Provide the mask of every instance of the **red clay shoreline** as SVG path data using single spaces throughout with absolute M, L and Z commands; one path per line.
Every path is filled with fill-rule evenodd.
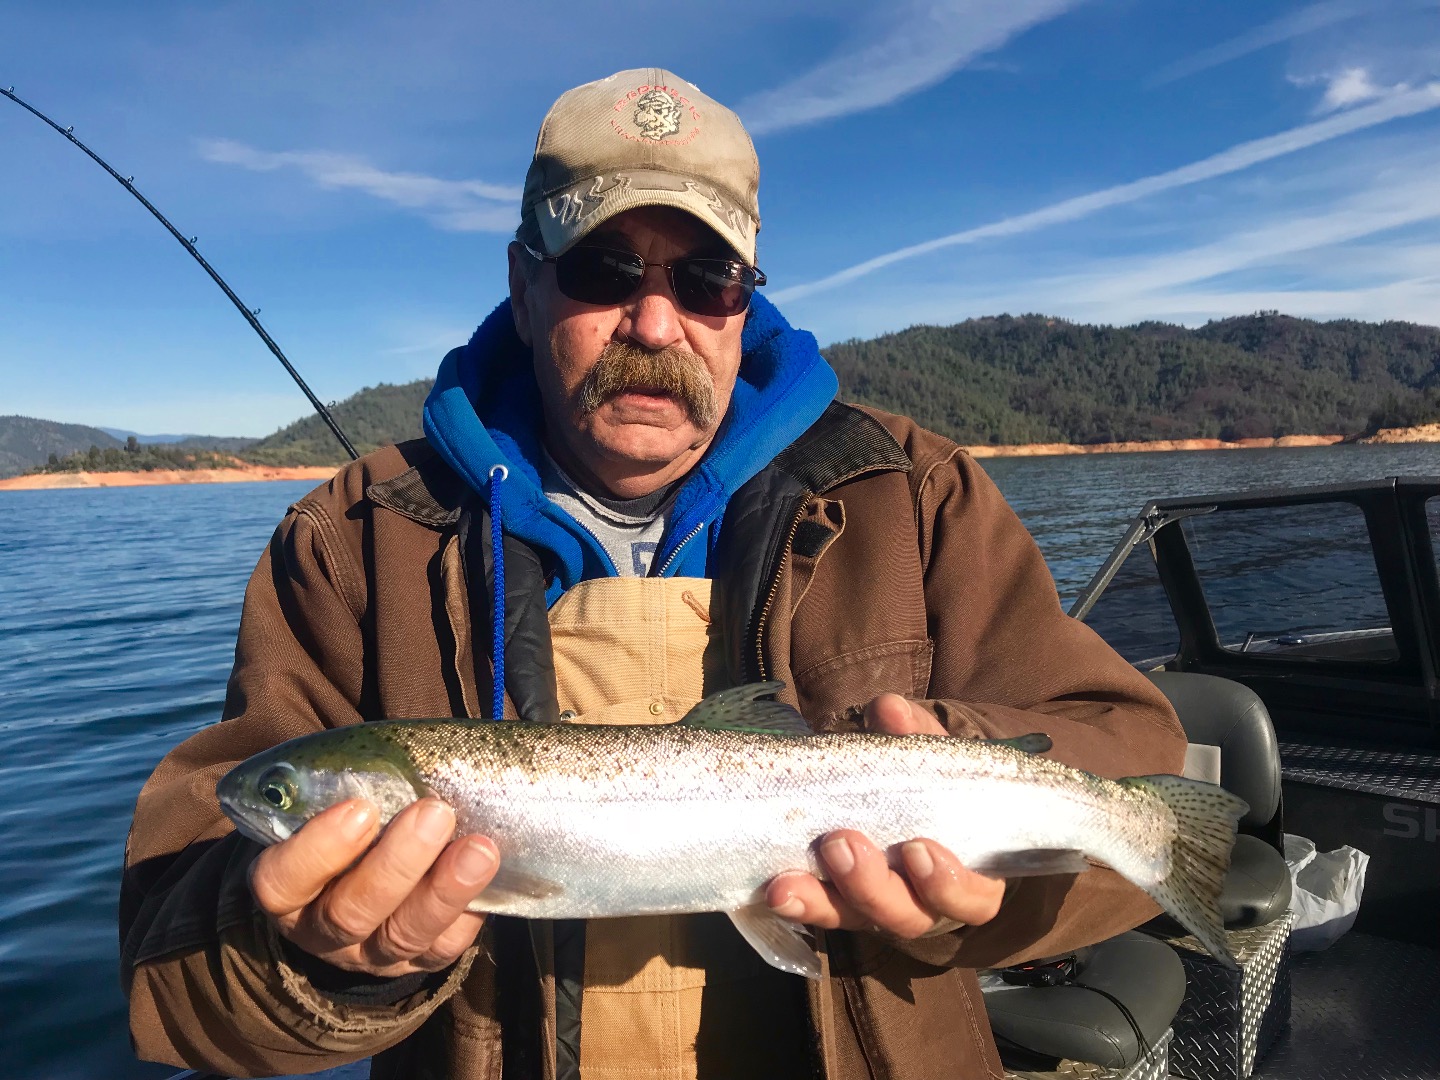
M 1368 435 L 1295 435 L 1227 441 L 1200 438 L 1190 439 L 1087 444 L 1050 443 L 1015 445 L 973 445 L 964 447 L 974 458 L 1054 456 L 1117 453 L 1231 450 L 1332 446 L 1341 443 L 1364 444 L 1440 443 L 1440 422 L 1408 428 L 1383 429 Z M 135 472 L 93 472 L 29 474 L 0 480 L 0 491 L 144 486 L 178 484 L 329 479 L 341 465 L 284 467 L 237 463 L 229 468 Z
M 1290 435 L 1271 438 L 1254 438 L 1231 441 L 1204 438 L 1088 444 L 1037 444 L 1002 446 L 977 445 L 964 447 L 974 457 L 1047 456 L 1110 453 L 1229 450 L 1330 446 L 1342 443 L 1366 445 L 1440 442 L 1440 422 L 1410 427 L 1381 429 L 1364 435 Z
M 1050 443 L 1002 446 L 994 445 L 973 445 L 964 448 L 974 458 L 1080 455 L 1115 453 L 1159 452 L 1256 449 L 1287 447 L 1331 446 L 1348 440 L 1342 435 L 1295 435 L 1272 438 L 1256 438 L 1231 441 L 1204 438 L 1089 444 Z
M 313 480 L 319 482 L 330 478 L 340 466 L 285 467 L 237 464 L 232 467 L 188 470 L 162 470 L 127 472 L 90 472 L 29 474 L 0 480 L 0 490 L 39 490 L 146 486 L 184 484 L 287 480 Z

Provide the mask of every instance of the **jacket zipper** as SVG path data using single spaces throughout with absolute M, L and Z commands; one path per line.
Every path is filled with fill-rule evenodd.
M 571 517 L 579 527 L 583 531 L 594 541 L 598 549 L 616 576 L 619 576 L 619 571 L 604 544 L 594 532 L 586 525 L 570 514 Z
M 700 533 L 705 526 L 703 522 L 694 527 L 691 532 L 681 539 L 672 550 L 658 570 L 653 570 L 649 576 L 663 576 L 665 572 L 677 557 L 683 546 Z
M 754 634 L 758 679 L 762 682 L 766 677 L 764 650 L 764 628 L 775 599 L 778 589 L 785 552 L 789 550 L 805 513 L 809 498 L 808 492 L 800 501 L 780 548 L 771 583 L 764 602 L 755 623 Z

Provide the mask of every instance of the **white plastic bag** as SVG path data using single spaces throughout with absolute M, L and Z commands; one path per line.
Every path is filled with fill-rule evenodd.
M 1318 853 L 1315 844 L 1306 838 L 1286 833 L 1284 839 L 1285 857 L 1292 876 L 1292 895 L 1290 906 L 1294 919 L 1290 944 L 1293 951 L 1318 951 L 1331 945 L 1353 925 L 1360 904 L 1369 855 L 1352 847 L 1345 846 L 1330 852 Z

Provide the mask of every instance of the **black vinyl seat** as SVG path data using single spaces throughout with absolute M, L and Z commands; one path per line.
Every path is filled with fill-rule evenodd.
M 1187 989 L 1184 968 L 1177 953 L 1157 938 L 1132 931 L 1077 952 L 1078 968 L 1073 977 L 1055 986 L 1009 986 L 987 991 L 984 996 L 988 1017 L 1004 1062 L 1012 1069 L 1047 1069 L 1063 1058 L 1118 1069 L 1134 1064 L 1167 1031 Z
M 1100 989 L 1122 1002 L 1151 1046 L 1172 1022 L 1186 994 L 1186 972 L 1179 954 L 1162 940 L 1132 931 L 1078 952 L 1080 963 L 1077 974 L 1060 985 L 995 989 L 985 994 L 986 1009 L 1003 1059 L 1013 1069 L 1042 1069 L 1060 1058 L 1087 1062 L 1118 1069 L 1133 1064 L 1142 1052 L 1129 1019 Z M 1282 854 L 1281 773 L 1277 740 L 1266 708 L 1255 693 L 1238 682 L 1196 673 L 1154 672 L 1148 676 L 1172 703 L 1192 746 L 1217 748 L 1196 758 L 1218 759 L 1219 784 L 1248 802 L 1220 900 L 1221 915 L 1228 930 L 1266 925 L 1281 917 L 1289 906 L 1291 879 Z M 1142 928 L 1166 936 L 1184 935 L 1188 931 L 1164 915 Z
M 1191 744 L 1219 748 L 1219 785 L 1247 801 L 1251 810 L 1243 817 L 1219 903 L 1226 929 L 1239 929 L 1268 924 L 1284 914 L 1291 900 L 1291 878 L 1283 854 L 1280 758 L 1274 728 L 1264 704 L 1250 688 L 1231 680 L 1198 673 L 1159 671 L 1147 675 L 1171 702 Z M 1146 928 L 1168 933 L 1185 933 L 1174 921 L 1162 916 Z

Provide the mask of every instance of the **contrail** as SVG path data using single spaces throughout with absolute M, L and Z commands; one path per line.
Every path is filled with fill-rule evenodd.
M 949 247 L 964 245 L 991 238 L 1011 236 L 1086 217 L 1098 211 L 1230 173 L 1367 128 L 1399 118 L 1421 114 L 1440 107 L 1440 81 L 1396 93 L 1380 101 L 1289 130 L 1241 144 L 1204 159 L 1179 168 L 1055 203 L 1037 210 L 892 251 L 816 280 L 777 291 L 771 298 L 778 302 L 793 300 L 838 287 L 890 265 Z

